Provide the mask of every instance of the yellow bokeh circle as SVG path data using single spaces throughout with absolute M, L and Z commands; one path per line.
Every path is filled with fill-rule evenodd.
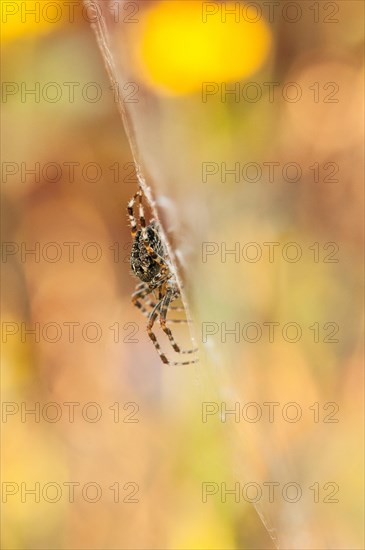
M 150 86 L 166 93 L 175 94 L 185 94 L 201 90 L 203 82 L 216 82 L 240 80 L 249 76 L 261 67 L 270 49 L 271 41 L 271 33 L 266 21 L 257 15 L 255 8 L 236 2 L 206 2 L 198 0 L 178 1 L 167 0 L 158 2 L 139 14 L 140 18 L 139 32 L 137 38 L 137 60 L 144 81 Z
M 1 27 L 0 31 L 1 41 L 5 42 L 25 37 L 29 37 L 34 38 L 47 32 L 52 31 L 68 19 L 67 3 L 63 0 L 53 0 L 49 2 L 40 0 L 12 0 L 3 2 L 1 6 Z

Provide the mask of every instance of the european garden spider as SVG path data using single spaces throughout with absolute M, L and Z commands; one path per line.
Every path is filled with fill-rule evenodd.
M 168 254 L 161 240 L 157 222 L 153 219 L 147 226 L 145 218 L 142 200 L 143 193 L 141 187 L 129 202 L 127 207 L 133 240 L 130 260 L 130 264 L 133 272 L 142 282 L 138 284 L 132 296 L 132 302 L 148 319 L 147 332 L 155 347 L 163 363 L 171 366 L 186 365 L 197 363 L 197 359 L 182 361 L 169 361 L 163 352 L 152 329 L 158 316 L 161 328 L 166 335 L 174 351 L 180 354 L 191 354 L 196 353 L 198 349 L 181 350 L 177 344 L 167 323 L 172 322 L 185 322 L 185 319 L 167 321 L 166 317 L 169 310 L 184 311 L 183 308 L 175 307 L 170 304 L 182 296 L 176 278 L 169 265 Z M 134 208 L 138 200 L 139 224 L 141 228 L 137 228 L 138 224 L 134 212 Z M 147 298 L 151 293 L 157 301 Z

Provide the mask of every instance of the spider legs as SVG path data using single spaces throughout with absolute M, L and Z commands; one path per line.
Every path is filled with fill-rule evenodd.
M 156 319 L 159 318 L 160 327 L 167 337 L 171 346 L 176 353 L 183 354 L 194 354 L 197 349 L 181 350 L 175 340 L 171 330 L 168 325 L 174 323 L 190 323 L 190 319 L 167 319 L 167 315 L 170 310 L 177 312 L 184 312 L 185 308 L 171 305 L 173 301 L 180 297 L 180 291 L 172 272 L 167 253 L 162 240 L 157 222 L 153 219 L 147 226 L 143 203 L 143 192 L 140 187 L 128 203 L 127 208 L 132 236 L 134 240 L 131 256 L 131 266 L 133 271 L 142 282 L 138 284 L 132 296 L 132 302 L 148 319 L 147 332 L 164 364 L 173 365 L 187 365 L 198 362 L 198 359 L 182 361 L 170 361 L 162 351 L 153 329 Z
M 140 310 L 144 316 L 149 317 L 152 309 L 158 304 L 156 302 L 148 298 L 148 294 L 152 293 L 151 291 L 146 283 L 142 283 L 137 286 L 135 291 L 132 295 L 132 303 Z M 189 323 L 193 322 L 189 319 L 184 318 L 182 319 L 165 319 L 166 324 L 172 324 L 170 323 L 178 324 Z M 185 312 L 184 307 L 178 306 L 173 306 L 169 305 L 167 309 L 177 312 Z M 162 302 L 162 299 L 158 300 Z
M 173 348 L 178 353 L 194 353 L 198 350 L 180 350 L 174 339 L 170 329 L 166 325 L 166 316 L 169 305 L 174 295 L 172 289 L 170 289 L 165 296 L 153 308 L 149 316 L 149 321 L 147 327 L 147 332 L 157 351 L 163 363 L 172 366 L 188 365 L 197 362 L 197 360 L 179 361 L 169 361 L 164 353 L 163 353 L 155 335 L 152 329 L 157 318 L 160 314 L 160 323 L 162 330 L 166 333 Z
M 141 301 L 150 291 L 150 290 L 147 284 L 142 283 L 141 285 L 138 285 L 137 290 L 133 293 L 132 298 L 132 302 L 137 308 L 141 310 L 143 314 L 149 318 L 147 329 L 148 334 L 154 345 L 163 363 L 168 364 L 168 361 L 166 357 L 162 352 L 159 344 L 155 335 L 152 331 L 152 328 L 157 317 L 162 303 L 161 299 L 156 305 L 155 303 L 152 311 L 149 311 Z
M 132 295 L 132 303 L 147 317 L 149 317 L 152 309 L 157 305 L 157 303 L 162 301 L 162 298 L 157 302 L 149 299 L 148 295 L 152 292 L 146 283 L 142 283 L 141 285 L 138 285 L 135 291 Z M 192 321 L 185 319 L 170 319 L 166 322 L 173 322 L 177 323 L 188 322 Z M 172 307 L 168 308 L 177 311 L 185 311 L 184 308 L 176 307 Z
M 141 300 L 145 300 L 143 299 L 149 294 L 150 290 L 147 284 L 145 283 L 141 283 L 143 284 L 137 286 L 136 290 L 132 295 L 132 302 L 145 316 L 149 316 L 149 311 L 142 302 Z
M 141 213 L 142 211 L 142 215 L 144 222 L 144 227 L 145 225 L 144 214 L 142 202 L 142 191 L 143 190 L 139 189 L 132 198 L 129 202 L 127 208 L 131 228 L 131 232 L 133 239 L 137 232 L 137 221 L 134 212 L 134 206 L 138 198 L 139 200 L 139 216 L 142 227 Z
M 151 313 L 150 312 L 149 321 L 147 327 L 147 332 L 157 351 L 160 357 L 161 361 L 165 364 L 169 364 L 169 363 L 165 355 L 162 351 L 160 346 L 154 333 L 152 330 L 155 321 L 158 315 L 159 311 L 159 307 L 161 306 L 161 302 L 160 302 L 156 304 L 156 305 L 153 309 Z
M 171 330 L 166 326 L 167 322 L 166 318 L 167 312 L 171 307 L 170 305 L 172 300 L 174 299 L 174 290 L 168 286 L 166 294 L 162 301 L 162 304 L 160 310 L 160 324 L 162 329 L 168 337 L 169 340 L 173 348 L 177 353 L 188 354 L 196 353 L 198 351 L 197 349 L 181 350 L 179 346 L 176 343 L 173 337 Z

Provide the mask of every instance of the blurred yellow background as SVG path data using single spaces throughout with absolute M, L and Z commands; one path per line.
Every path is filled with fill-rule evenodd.
M 2 3 L 2 427 L 2 547 L 9 549 L 272 549 L 363 549 L 363 173 L 363 4 L 354 0 L 331 2 L 288 2 L 112 1 L 82 2 L 15 1 Z M 200 349 L 199 364 L 186 367 L 163 366 L 145 331 L 146 320 L 129 300 L 136 283 L 129 268 L 130 233 L 125 207 L 138 185 L 134 161 L 146 178 L 157 212 L 176 257 Z M 178 328 L 176 338 L 189 345 L 188 331 Z M 97 32 L 102 55 L 90 22 Z M 164 350 L 169 347 L 159 332 Z M 119 112 L 124 114 L 126 133 Z

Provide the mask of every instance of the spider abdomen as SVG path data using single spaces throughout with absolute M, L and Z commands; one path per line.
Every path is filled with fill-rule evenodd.
M 160 264 L 154 260 L 152 256 L 147 250 L 146 245 L 150 247 L 158 256 L 163 256 L 163 249 L 161 241 L 155 226 L 151 224 L 146 227 L 147 241 L 144 240 L 141 229 L 137 231 L 132 247 L 130 265 L 135 275 L 143 282 L 150 282 L 159 272 L 161 268 Z

